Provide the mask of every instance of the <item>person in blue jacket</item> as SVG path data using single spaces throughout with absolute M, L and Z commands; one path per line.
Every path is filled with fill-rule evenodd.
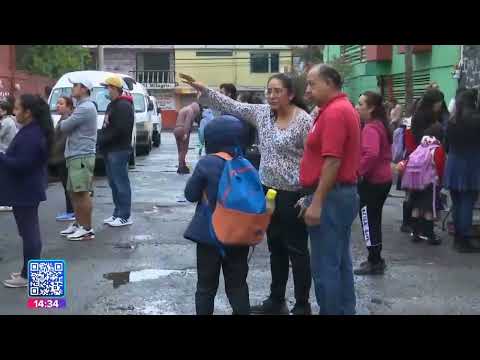
M 226 293 L 233 310 L 233 315 L 248 315 L 250 311 L 249 293 L 247 283 L 249 247 L 226 247 L 225 252 L 225 258 L 221 256 L 219 249 L 210 241 L 209 224 L 205 219 L 202 201 L 203 193 L 206 192 L 210 208 L 213 213 L 216 204 L 219 181 L 226 161 L 212 154 L 225 151 L 234 157 L 237 145 L 244 152 L 248 139 L 248 129 L 242 121 L 230 115 L 223 115 L 209 122 L 204 131 L 205 141 L 207 155 L 200 159 L 191 177 L 188 181 L 185 190 L 185 198 L 190 202 L 198 203 L 195 214 L 184 236 L 188 239 L 197 242 L 197 269 L 198 279 L 195 297 L 196 311 L 197 315 L 212 315 L 214 311 L 214 300 L 218 289 L 220 270 L 223 269 Z
M 0 203 L 12 206 L 19 233 L 23 241 L 23 267 L 20 272 L 10 274 L 10 278 L 2 282 L 5 286 L 11 288 L 27 287 L 27 268 L 29 260 L 40 258 L 42 245 L 39 222 L 38 209 L 40 202 L 46 201 L 46 189 L 48 184 L 47 167 L 48 158 L 54 137 L 54 128 L 48 104 L 39 96 L 25 94 L 15 101 L 15 111 L 16 119 L 21 128 L 5 153 L 0 153 Z

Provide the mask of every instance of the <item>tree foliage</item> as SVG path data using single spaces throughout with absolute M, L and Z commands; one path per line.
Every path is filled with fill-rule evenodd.
M 88 49 L 84 48 L 79 45 L 29 45 L 23 54 L 21 61 L 23 68 L 33 73 L 44 75 L 54 78 L 58 78 L 64 74 L 71 71 L 77 71 L 86 69 L 91 61 L 91 57 Z
M 305 64 L 314 64 L 323 63 L 323 55 L 324 45 L 307 45 L 305 46 L 297 46 L 293 47 L 293 52 L 294 56 L 298 56 Z

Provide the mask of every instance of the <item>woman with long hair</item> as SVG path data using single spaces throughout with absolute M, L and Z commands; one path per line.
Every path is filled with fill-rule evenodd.
M 386 266 L 381 256 L 382 244 L 382 217 L 383 207 L 392 186 L 392 173 L 391 168 L 392 154 L 391 150 L 392 140 L 392 135 L 386 110 L 383 104 L 382 96 L 372 91 L 367 91 L 360 96 L 359 101 L 356 107 L 364 126 L 362 132 L 361 146 L 360 179 L 358 190 L 360 198 L 360 216 L 364 239 L 368 252 L 368 260 L 361 263 L 360 267 L 353 272 L 357 275 L 368 275 L 383 274 Z
M 49 154 L 54 138 L 54 128 L 48 104 L 39 96 L 27 94 L 19 96 L 15 104 L 15 113 L 17 122 L 22 126 L 5 154 L 0 152 L 0 203 L 12 206 L 19 233 L 23 241 L 23 267 L 20 272 L 10 274 L 10 278 L 2 282 L 6 287 L 18 288 L 27 286 L 27 268 L 29 260 L 40 258 L 42 246 L 38 213 L 39 203 L 46 200 L 46 190 L 48 182 L 47 171 L 47 165 Z
M 450 192 L 453 205 L 453 217 L 455 233 L 454 248 L 459 252 L 480 252 L 471 242 L 473 209 L 480 192 L 480 113 L 477 109 L 477 93 L 473 90 L 464 90 L 457 95 L 454 113 L 448 124 L 447 131 L 448 153 L 446 169 L 444 179 L 444 185 Z
M 293 79 L 284 74 L 276 74 L 268 79 L 266 94 L 268 104 L 250 104 L 238 102 L 207 87 L 188 76 L 181 75 L 187 83 L 199 91 L 212 108 L 237 117 L 255 126 L 258 130 L 260 154 L 260 178 L 266 190 L 270 188 L 277 190 L 276 207 L 267 233 L 272 279 L 269 298 L 260 305 L 252 307 L 252 313 L 261 314 L 289 314 L 285 299 L 287 282 L 289 275 L 289 261 L 292 265 L 296 303 L 291 313 L 299 315 L 311 314 L 309 299 L 311 284 L 310 258 L 308 247 L 308 235 L 305 223 L 298 216 L 299 210 L 295 207 L 299 199 L 303 197 L 299 178 L 300 164 L 304 149 L 304 143 L 313 121 L 306 111 L 307 107 L 295 92 Z
M 60 179 L 64 189 L 66 206 L 66 211 L 57 215 L 56 220 L 59 221 L 75 221 L 75 214 L 67 188 L 68 171 L 66 166 L 66 162 L 64 154 L 66 145 L 67 135 L 61 132 L 60 129 L 61 122 L 66 119 L 72 114 L 74 107 L 72 98 L 65 96 L 60 96 L 57 101 L 57 113 L 61 115 L 55 129 L 55 138 L 49 161 L 49 165 L 53 168 Z

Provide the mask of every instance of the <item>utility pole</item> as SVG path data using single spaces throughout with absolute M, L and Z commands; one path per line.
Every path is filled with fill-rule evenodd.
M 98 45 L 98 54 L 97 59 L 98 57 L 97 66 L 97 70 L 102 71 L 104 70 L 104 46 L 102 45 Z
M 412 45 L 405 45 L 405 104 L 407 111 L 410 111 L 413 100 L 413 49 Z M 411 114 L 407 114 L 407 116 L 411 116 Z

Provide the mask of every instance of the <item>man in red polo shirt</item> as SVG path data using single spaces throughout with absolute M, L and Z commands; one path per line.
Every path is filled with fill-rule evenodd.
M 356 300 L 355 296 L 352 263 L 350 249 L 351 226 L 358 213 L 359 201 L 356 185 L 360 159 L 360 118 L 345 94 L 341 92 L 342 82 L 340 74 L 332 67 L 322 64 L 314 67 L 308 72 L 306 93 L 320 109 L 307 139 L 300 169 L 300 180 L 304 188 L 311 194 L 307 199 L 309 206 L 306 210 L 304 216 L 309 232 L 311 244 L 311 267 L 317 301 L 322 315 L 355 315 Z

